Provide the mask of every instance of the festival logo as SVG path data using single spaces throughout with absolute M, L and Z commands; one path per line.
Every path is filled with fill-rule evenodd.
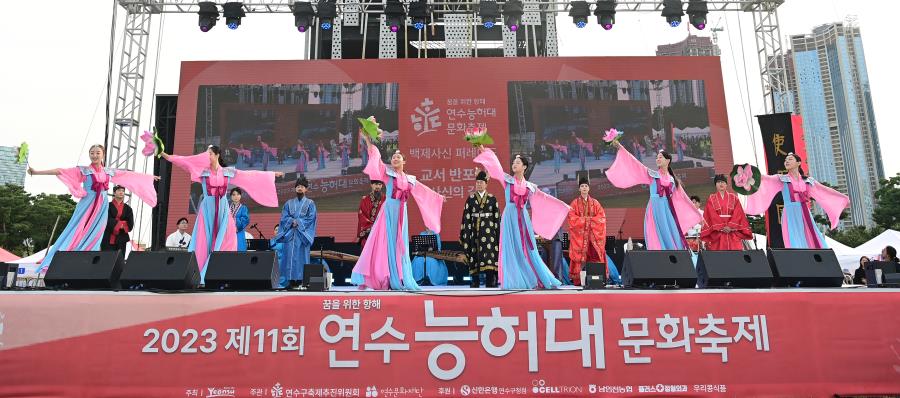
M 271 389 L 271 396 L 274 398 L 280 398 L 284 396 L 284 390 L 280 383 L 276 383 Z
M 443 125 L 440 119 L 440 108 L 436 107 L 431 99 L 426 97 L 414 111 L 414 112 L 410 117 L 414 129 L 418 134 L 416 135 L 420 136 L 426 133 L 434 132 Z
M 235 387 L 208 387 L 207 389 L 208 391 L 206 396 L 207 398 L 224 397 L 235 397 Z

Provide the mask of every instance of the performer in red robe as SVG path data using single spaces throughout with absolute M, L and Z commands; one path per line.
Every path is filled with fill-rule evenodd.
M 571 209 L 568 214 L 569 248 L 570 266 L 569 271 L 572 282 L 577 286 L 581 286 L 581 273 L 583 265 L 587 262 L 600 263 L 606 263 L 605 245 L 606 231 L 606 222 L 605 211 L 597 200 L 589 196 L 590 187 L 589 182 L 586 178 L 580 178 L 579 183 L 580 195 L 570 203 Z
M 749 240 L 753 238 L 751 228 L 736 194 L 727 191 L 728 183 L 726 175 L 718 174 L 714 179 L 717 191 L 709 196 L 703 214 L 704 220 L 700 238 L 705 243 L 708 250 L 743 250 L 742 240 Z
M 380 209 L 384 201 L 383 188 L 384 185 L 382 181 L 372 180 L 371 185 L 372 191 L 367 195 L 362 197 L 359 207 L 358 218 L 358 229 L 357 234 L 358 240 L 361 246 L 365 246 L 366 241 Z

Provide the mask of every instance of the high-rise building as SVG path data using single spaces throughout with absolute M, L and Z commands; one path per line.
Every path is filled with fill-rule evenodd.
M 690 34 L 682 41 L 677 43 L 661 45 L 657 47 L 656 56 L 719 56 L 721 53 L 720 49 L 712 38 L 703 36 L 695 36 Z M 694 80 L 692 81 L 671 81 L 668 88 L 668 105 L 679 103 L 685 103 L 694 104 L 698 106 L 705 107 L 707 103 L 705 92 L 705 83 L 701 80 Z
M 833 23 L 816 27 L 811 34 L 792 36 L 787 68 L 789 90 L 792 94 L 794 112 L 802 116 L 808 157 L 805 162 L 810 176 L 833 186 L 851 198 L 849 215 L 842 225 L 874 226 L 872 215 L 875 203 L 874 194 L 884 173 L 860 29 L 852 21 L 848 23 Z
M 13 185 L 24 186 L 24 182 L 27 168 L 27 162 L 19 163 L 17 162 L 19 149 L 18 147 L 0 147 L 0 185 L 11 184 Z

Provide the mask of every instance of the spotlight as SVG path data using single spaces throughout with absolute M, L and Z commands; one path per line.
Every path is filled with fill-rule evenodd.
M 684 15 L 683 8 L 681 0 L 663 0 L 664 8 L 661 15 L 665 17 L 668 24 L 672 27 L 678 27 L 682 20 L 682 16 Z
M 223 15 L 226 20 L 226 26 L 230 29 L 235 30 L 240 26 L 241 22 L 241 18 L 245 16 L 245 13 L 243 8 L 243 4 L 239 2 L 228 2 L 223 5 Z
M 705 29 L 707 21 L 708 8 L 706 0 L 690 0 L 687 10 L 687 14 L 689 17 L 690 22 L 696 29 L 701 30 Z
M 596 6 L 594 14 L 597 18 L 598 23 L 602 26 L 604 30 L 611 30 L 615 24 L 616 4 L 616 0 L 597 0 Z
M 409 10 L 408 14 L 415 29 L 420 30 L 424 29 L 429 21 L 429 10 L 426 0 L 417 0 L 409 3 Z
M 326 30 L 330 30 L 335 22 L 336 15 L 336 3 L 332 0 L 319 0 L 317 4 L 317 16 L 319 19 L 321 29 Z
M 400 0 L 388 0 L 384 9 L 385 21 L 391 32 L 398 32 L 401 26 L 405 26 L 406 12 Z
M 590 13 L 590 9 L 589 5 L 586 1 L 580 0 L 578 1 L 572 1 L 570 4 L 569 16 L 573 17 L 573 23 L 579 28 L 584 28 L 587 24 Z
M 306 32 L 309 27 L 313 24 L 313 20 L 315 16 L 315 11 L 309 2 L 304 2 L 296 1 L 291 8 L 295 19 L 294 23 L 300 33 Z
M 198 13 L 199 17 L 199 27 L 202 32 L 207 32 L 215 26 L 219 16 L 219 14 L 216 3 L 208 1 L 198 3 L 199 9 Z
M 493 0 L 482 0 L 479 4 L 479 16 L 481 17 L 482 23 L 484 27 L 489 29 L 494 27 L 496 23 L 497 19 L 499 19 L 501 15 L 499 5 Z
M 521 0 L 507 0 L 502 7 L 502 12 L 505 25 L 507 26 L 509 30 L 514 32 L 517 31 L 518 27 L 521 23 L 521 18 L 523 14 L 523 4 Z

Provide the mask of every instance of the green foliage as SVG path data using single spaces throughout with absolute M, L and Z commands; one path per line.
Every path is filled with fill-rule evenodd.
M 766 231 L 765 218 L 762 216 L 756 216 L 748 215 L 747 218 L 751 228 L 754 234 L 765 235 Z
M 880 228 L 889 229 L 900 230 L 900 172 L 896 176 L 881 181 L 879 190 L 875 191 L 875 196 L 877 204 L 873 212 L 873 218 L 875 222 Z
M 42 249 L 48 245 L 53 227 L 59 216 L 59 223 L 56 230 L 57 237 L 68 222 L 75 208 L 75 204 L 70 195 L 62 195 L 46 194 L 30 195 L 21 187 L 13 185 L 2 185 L 0 189 L 0 247 L 18 255 L 29 255 L 34 248 Z M 31 246 L 26 244 L 30 238 Z
M 868 241 L 882 233 L 884 229 L 879 227 L 873 228 L 867 228 L 863 226 L 855 226 L 827 232 L 827 235 L 833 239 L 841 243 L 850 247 L 856 247 Z

